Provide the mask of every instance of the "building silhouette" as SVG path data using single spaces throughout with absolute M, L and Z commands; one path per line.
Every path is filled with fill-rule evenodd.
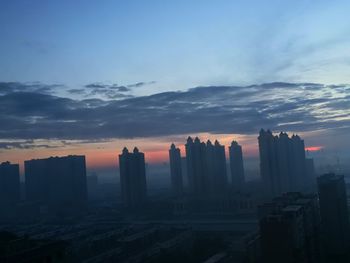
M 120 179 L 122 200 L 123 204 L 128 208 L 134 208 L 139 207 L 145 203 L 147 194 L 146 178 L 145 163 L 144 153 L 140 152 L 136 146 L 131 154 L 126 147 L 123 149 L 122 154 L 119 155 L 119 159 Z
M 310 185 L 311 181 L 307 173 L 306 166 L 305 149 L 304 142 L 297 134 L 290 137 L 285 133 L 281 132 L 279 136 L 275 136 L 268 130 L 266 131 L 261 129 L 258 139 L 259 144 L 260 164 L 260 172 L 266 196 L 271 197 L 277 196 L 283 193 L 293 191 L 306 191 Z
M 339 256 L 340 258 L 345 257 L 349 250 L 349 217 L 348 213 L 346 189 L 344 178 L 343 176 L 330 173 L 321 176 L 317 179 L 319 196 L 321 220 L 324 245 L 325 250 L 328 256 L 335 260 Z
M 209 140 L 207 143 L 207 160 L 208 160 L 207 164 L 210 164 L 207 170 L 211 172 L 211 174 L 209 174 L 211 190 L 211 193 L 215 196 L 221 195 L 223 193 L 227 190 L 227 171 L 226 160 L 225 147 L 216 140 L 212 146 Z
M 217 140 L 213 145 L 209 139 L 206 143 L 200 141 L 197 136 L 194 141 L 191 137 L 188 137 L 185 147 L 186 151 L 186 159 L 188 180 L 190 192 L 195 198 L 205 198 L 212 196 L 222 195 L 226 190 L 227 186 L 227 182 L 225 148 Z
M 31 202 L 36 203 L 42 206 L 47 206 L 50 212 L 59 212 L 78 213 L 84 211 L 86 207 L 87 201 L 86 163 L 85 160 L 85 156 L 67 156 L 63 157 L 52 157 L 45 159 L 37 159 L 25 161 L 25 177 L 26 199 Z
M 12 164 L 9 162 L 4 162 L 0 164 L 0 207 L 11 207 L 18 203 L 20 200 L 20 184 L 19 165 L 17 164 Z
M 318 201 L 316 195 L 304 195 L 297 192 L 286 193 L 281 196 L 274 198 L 272 202 L 263 204 L 259 208 L 259 222 L 261 243 L 262 263 L 273 263 L 288 262 L 293 263 L 298 262 L 319 263 L 321 258 L 320 251 L 320 223 Z
M 169 150 L 170 170 L 171 178 L 171 182 L 172 192 L 174 196 L 181 196 L 183 193 L 183 183 L 182 170 L 182 166 L 181 153 L 179 148 L 178 148 L 173 144 L 172 144 Z
M 242 147 L 236 141 L 232 141 L 231 146 L 229 146 L 229 150 L 230 168 L 231 172 L 232 184 L 234 190 L 240 190 L 244 184 L 245 180 L 244 170 L 243 161 Z

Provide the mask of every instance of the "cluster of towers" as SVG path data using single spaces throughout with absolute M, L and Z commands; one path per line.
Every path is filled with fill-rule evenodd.
M 305 156 L 305 149 L 304 142 L 297 134 L 290 137 L 285 133 L 281 132 L 279 135 L 274 135 L 268 130 L 266 131 L 262 129 L 258 137 L 260 158 L 260 172 L 266 195 L 272 197 L 280 195 L 285 192 L 300 191 L 304 190 L 305 186 L 310 185 L 312 180 L 307 168 L 307 163 L 309 163 Z
M 190 137 L 188 137 L 185 147 L 186 155 L 186 162 L 189 191 L 191 195 L 197 198 L 203 198 L 219 196 L 226 193 L 228 189 L 227 169 L 225 147 L 216 140 L 213 145 L 209 139 L 206 143 L 200 141 L 197 136 L 194 140 Z M 232 183 L 235 189 L 240 189 L 244 182 L 244 175 L 242 151 L 241 147 L 237 142 L 233 141 L 229 149 Z M 181 194 L 183 191 L 182 166 L 180 150 L 173 143 L 169 151 L 172 188 L 175 194 Z
M 229 188 L 227 177 L 226 158 L 225 147 L 216 140 L 213 145 L 209 139 L 206 143 L 200 141 L 198 137 L 193 140 L 190 136 L 185 146 L 186 152 L 186 162 L 183 163 L 180 150 L 173 143 L 169 150 L 170 169 L 171 177 L 171 184 L 173 195 L 178 197 L 183 195 L 184 191 L 183 165 L 185 164 L 188 181 L 188 193 L 193 197 L 202 199 L 203 198 L 221 196 L 225 194 Z M 145 163 L 144 154 L 140 152 L 135 148 L 132 154 L 125 148 L 119 157 L 121 186 L 122 200 L 127 207 L 136 207 L 141 205 L 145 202 L 147 189 L 146 188 Z M 232 178 L 234 189 L 238 190 L 244 185 L 244 175 L 242 149 L 240 145 L 234 140 L 229 148 L 230 161 Z

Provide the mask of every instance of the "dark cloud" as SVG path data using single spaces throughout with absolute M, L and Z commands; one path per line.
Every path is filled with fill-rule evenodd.
M 26 140 L 26 141 L 0 142 L 0 150 L 19 149 L 24 149 L 43 148 L 56 148 L 60 147 L 60 146 L 45 144 L 37 143 L 36 144 L 34 140 Z
M 340 85 L 336 87 L 318 84 L 306 83 L 297 84 L 289 83 L 272 83 L 245 87 L 235 86 L 221 86 L 199 87 L 181 92 L 166 92 L 148 96 L 108 100 L 94 99 L 77 100 L 34 92 L 23 92 L 17 90 L 0 95 L 0 139 L 23 139 L 96 140 L 118 138 L 146 137 L 185 134 L 192 134 L 201 132 L 255 134 L 262 128 L 269 128 L 273 130 L 285 130 L 298 132 L 343 127 L 350 127 L 350 91 L 347 85 Z M 119 96 L 129 96 L 119 92 Z M 2 85 L 5 90 L 7 85 Z
M 139 82 L 127 85 L 128 88 L 137 88 L 147 85 L 155 84 L 157 82 L 155 81 L 151 81 L 149 82 Z
M 128 92 L 131 90 L 124 86 L 120 86 L 116 84 L 108 85 L 109 84 L 96 83 L 93 83 L 85 85 L 85 88 L 87 88 L 97 92 L 101 90 L 112 90 L 120 92 Z
M 20 82 L 0 82 L 0 95 L 6 94 L 14 92 L 30 92 L 46 94 L 51 94 L 55 93 L 57 89 L 65 87 L 63 86 L 65 85 L 57 84 L 53 84 L 49 85 L 43 84 L 39 82 L 22 83 Z
M 127 94 L 127 93 L 131 91 L 128 87 L 124 86 L 120 86 L 116 84 L 108 85 L 110 84 L 96 83 L 92 83 L 84 86 L 89 90 L 85 93 L 86 98 L 87 97 L 101 96 L 107 99 L 121 99 L 133 97 L 131 95 Z
M 76 94 L 81 95 L 82 94 L 86 94 L 86 93 L 85 89 L 71 89 L 67 90 L 67 91 L 72 94 Z

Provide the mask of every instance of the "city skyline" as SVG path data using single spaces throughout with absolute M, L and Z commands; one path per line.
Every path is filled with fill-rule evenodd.
M 137 139 L 127 140 L 127 143 L 123 140 L 114 143 L 118 145 L 115 149 L 109 141 L 105 143 L 107 149 L 98 149 L 99 147 L 92 148 L 87 150 L 81 147 L 66 148 L 63 152 L 60 147 L 43 147 L 44 149 L 40 151 L 31 149 L 21 148 L 21 152 L 26 152 L 22 157 L 16 148 L 15 149 L 13 158 L 9 153 L 14 149 L 9 149 L 0 153 L 0 157 L 4 155 L 2 162 L 10 161 L 12 163 L 19 164 L 21 177 L 24 176 L 24 161 L 31 160 L 54 157 L 62 157 L 72 155 L 84 155 L 86 158 L 86 166 L 89 172 L 93 172 L 100 169 L 106 169 L 112 173 L 115 169 L 119 169 L 118 152 L 121 152 L 123 148 L 132 148 L 136 145 L 142 145 L 143 140 Z M 259 163 L 259 156 L 258 134 L 248 136 L 242 135 L 237 136 L 226 134 L 221 137 L 215 134 L 207 134 L 193 135 L 193 138 L 197 137 L 201 140 L 210 140 L 212 141 L 219 140 L 225 147 L 226 162 L 229 163 L 229 147 L 232 141 L 239 141 L 242 148 L 244 159 L 249 160 L 254 163 L 253 168 L 258 169 Z M 145 156 L 146 164 L 169 164 L 168 148 L 163 149 L 163 147 L 168 147 L 171 142 L 177 145 L 181 152 L 185 153 L 185 137 L 178 136 L 172 141 L 166 141 L 167 138 L 162 138 L 161 142 L 151 140 L 147 141 L 148 144 L 142 146 Z M 308 140 L 305 141 L 305 150 L 307 155 L 318 154 L 323 154 L 324 150 L 324 146 L 308 146 Z M 299 136 L 305 133 L 298 133 Z M 279 134 L 277 132 L 273 134 Z M 100 152 L 96 154 L 99 150 Z

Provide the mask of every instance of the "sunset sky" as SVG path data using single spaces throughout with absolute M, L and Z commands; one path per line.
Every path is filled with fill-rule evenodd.
M 9 160 L 18 164 L 27 159 L 74 154 L 86 154 L 89 168 L 115 166 L 121 149 L 126 146 L 131 149 L 135 146 L 146 153 L 147 163 L 168 161 L 167 150 L 172 141 L 182 147 L 189 135 L 212 140 L 219 139 L 221 143 L 228 146 L 233 138 L 243 145 L 245 156 L 257 156 L 257 138 L 260 127 L 277 132 L 284 131 L 301 135 L 310 151 L 319 151 L 338 156 L 344 160 L 350 160 L 350 51 L 350 36 L 349 1 L 134 1 L 30 1 L 2 0 L 0 6 L 0 161 Z

